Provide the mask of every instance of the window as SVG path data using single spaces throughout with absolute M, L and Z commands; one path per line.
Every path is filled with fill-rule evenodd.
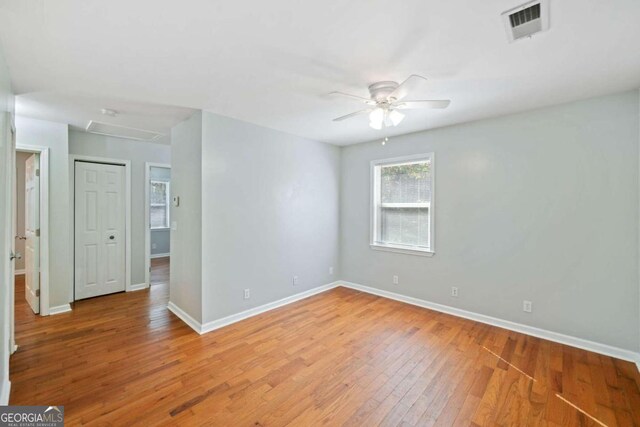
M 433 153 L 414 156 L 376 161 L 371 163 L 372 175 L 372 217 L 371 248 L 377 249 L 429 256 L 433 254 Z
M 150 229 L 158 229 L 169 228 L 170 220 L 170 195 L 169 182 L 157 181 L 150 181 Z

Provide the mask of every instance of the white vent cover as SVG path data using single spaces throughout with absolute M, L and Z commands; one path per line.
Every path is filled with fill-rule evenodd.
M 151 131 L 104 123 L 94 121 L 90 121 L 86 128 L 87 132 L 92 133 L 129 139 L 145 141 L 154 141 L 162 137 L 163 134 Z
M 530 37 L 535 34 L 549 29 L 549 13 L 548 0 L 534 0 L 502 13 L 502 17 L 509 42 L 524 38 Z

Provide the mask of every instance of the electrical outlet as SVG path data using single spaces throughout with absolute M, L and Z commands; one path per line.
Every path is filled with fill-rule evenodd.
M 454 297 L 458 297 L 458 287 L 451 287 L 451 296 Z
M 244 289 L 244 299 L 249 299 L 250 297 L 250 289 Z
M 523 311 L 526 312 L 531 313 L 532 311 L 532 303 L 533 302 L 524 300 L 523 303 Z
M 393 283 L 394 285 L 398 285 L 399 283 L 399 279 L 397 275 L 394 275 L 393 278 Z
M 299 284 L 299 280 L 298 276 L 293 276 L 293 284 L 294 286 Z
M 332 266 L 330 267 L 329 268 L 329 274 L 332 275 L 334 274 L 334 267 Z

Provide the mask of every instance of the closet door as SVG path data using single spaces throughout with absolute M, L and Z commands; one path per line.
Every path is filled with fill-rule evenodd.
M 125 289 L 125 166 L 77 161 L 75 165 L 75 300 L 124 291 Z

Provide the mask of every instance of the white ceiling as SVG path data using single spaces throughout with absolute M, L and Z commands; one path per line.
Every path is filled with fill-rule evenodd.
M 68 91 L 60 92 L 28 92 L 17 97 L 16 108 L 17 114 L 56 122 L 67 123 L 77 130 L 85 130 L 90 120 L 158 132 L 164 136 L 153 142 L 169 144 L 171 128 L 191 115 L 194 110 L 186 108 L 130 101 L 97 95 L 85 95 Z M 104 108 L 115 110 L 118 114 L 114 117 L 104 115 L 100 112 Z
M 533 38 L 508 44 L 499 13 L 518 5 L 522 0 L 427 0 L 219 1 L 119 0 L 99 1 L 77 0 L 0 0 L 0 36 L 18 98 L 18 112 L 49 120 L 64 121 L 83 128 L 89 119 L 114 122 L 99 114 L 100 107 L 122 110 L 117 123 L 164 132 L 195 109 L 202 109 L 316 140 L 345 144 L 505 114 L 628 89 L 640 87 L 640 0 L 550 0 L 552 29 Z M 358 102 L 326 96 L 329 91 L 339 90 L 367 96 L 366 85 L 379 80 L 402 80 L 414 72 L 431 78 L 417 97 L 452 99 L 450 108 L 440 111 L 410 111 L 400 126 L 387 133 L 370 129 L 366 116 L 336 123 L 331 119 L 361 108 Z

